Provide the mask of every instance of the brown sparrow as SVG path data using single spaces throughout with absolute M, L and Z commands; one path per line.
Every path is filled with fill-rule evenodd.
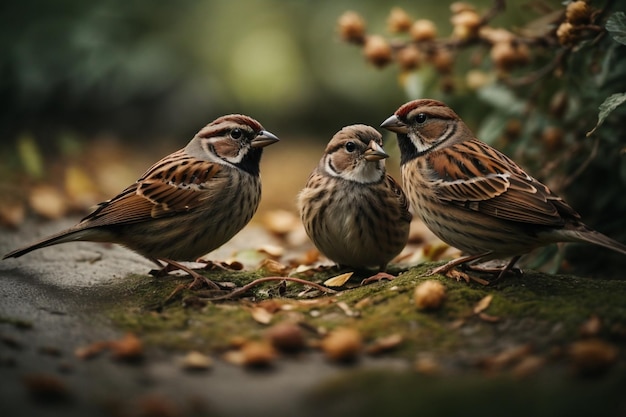
M 579 214 L 546 186 L 529 175 L 504 154 L 475 138 L 468 126 L 448 107 L 440 101 L 423 99 L 409 102 L 400 107 L 394 114 L 383 122 L 381 126 L 396 133 L 401 154 L 401 168 L 403 183 L 414 213 L 418 214 L 431 231 L 448 244 L 468 254 L 436 269 L 433 273 L 446 273 L 458 265 L 474 261 L 513 258 L 499 273 L 498 279 L 516 263 L 521 256 L 536 248 L 556 242 L 589 242 L 626 254 L 626 246 L 592 229 L 583 223 Z
M 6 254 L 3 258 L 18 257 L 36 249 L 61 243 L 76 241 L 109 242 L 120 244 L 163 266 L 160 261 L 169 266 L 185 270 L 195 278 L 192 286 L 202 281 L 211 282 L 175 261 L 193 261 L 226 243 L 250 221 L 258 206 L 261 193 L 259 165 L 263 147 L 276 142 L 278 138 L 265 130 L 257 121 L 247 116 L 234 114 L 220 117 L 200 130 L 184 148 L 165 157 L 151 167 L 144 175 L 114 198 L 99 204 L 95 210 L 71 228 Z
M 383 151 L 381 134 L 369 125 L 350 125 L 335 134 L 328 144 L 321 160 L 309 177 L 305 187 L 298 196 L 298 205 L 306 232 L 320 252 L 339 265 L 358 268 L 377 267 L 384 271 L 389 261 L 401 252 L 408 239 L 410 221 L 412 217 L 408 210 L 408 203 L 402 189 L 391 176 L 386 174 L 384 160 L 388 155 Z

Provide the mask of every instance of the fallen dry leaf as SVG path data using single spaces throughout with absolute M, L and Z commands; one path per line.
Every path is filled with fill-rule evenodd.
M 452 269 L 445 274 L 450 278 L 454 279 L 458 282 L 462 280 L 463 280 L 467 283 L 469 283 L 471 279 L 469 275 L 467 273 L 453 269 Z
M 68 209 L 65 197 L 54 187 L 47 185 L 39 185 L 31 189 L 29 197 L 29 203 L 34 212 L 41 216 L 51 220 L 59 219 L 65 215 Z
M 285 275 L 289 272 L 291 268 L 275 260 L 267 258 L 260 262 L 259 268 L 268 272 L 272 274 L 282 276 L 280 275 Z
M 474 314 L 478 314 L 482 312 L 488 308 L 494 296 L 490 294 L 484 297 L 475 305 L 473 310 Z
M 75 356 L 81 359 L 89 359 L 95 357 L 105 350 L 109 350 L 115 359 L 122 360 L 135 360 L 140 359 L 143 355 L 143 344 L 133 333 L 127 333 L 124 337 L 118 340 L 104 341 L 98 341 L 88 346 L 76 349 Z
M 293 212 L 285 210 L 279 209 L 277 210 L 272 210 L 265 213 L 262 220 L 267 230 L 274 234 L 281 236 L 285 235 L 295 229 L 301 221 L 299 219 Z
M 522 359 L 531 354 L 532 350 L 532 346 L 528 343 L 523 345 L 513 346 L 506 349 L 495 355 L 483 359 L 480 363 L 484 368 L 490 371 L 497 371 L 502 369 L 522 360 Z
M 360 312 L 352 310 L 344 301 L 339 301 L 338 303 L 337 301 L 337 306 L 343 311 L 346 316 L 351 317 L 356 317 L 360 316 Z
M 535 355 L 529 355 L 521 359 L 522 360 L 516 365 L 515 365 L 511 371 L 512 375 L 518 378 L 523 378 L 528 377 L 535 374 L 544 367 L 546 362 L 545 358 Z
M 271 313 L 275 313 L 279 311 L 284 310 L 288 304 L 288 300 L 268 299 L 267 300 L 263 300 L 257 303 L 256 306 L 260 307 L 266 310 Z
M 266 244 L 266 245 L 261 246 L 258 250 L 260 252 L 268 255 L 273 258 L 278 258 L 282 256 L 285 252 L 285 248 L 282 246 Z
M 602 327 L 602 323 L 600 319 L 597 315 L 593 315 L 581 325 L 579 329 L 579 332 L 582 337 L 591 337 L 598 336 L 600 332 Z
M 273 317 L 273 313 L 270 312 L 264 308 L 256 306 L 251 309 L 251 314 L 253 319 L 257 322 L 261 324 L 269 324 L 271 321 Z
M 311 249 L 307 251 L 300 257 L 300 258 L 296 260 L 300 266 L 301 265 L 309 266 L 319 261 L 321 255 L 319 251 L 316 249 Z
M 482 312 L 478 314 L 478 317 L 482 320 L 486 322 L 493 323 L 499 322 L 502 319 L 499 317 Z
M 4 201 L 0 203 L 0 225 L 10 228 L 15 229 L 23 223 L 26 214 L 25 205 L 20 201 L 8 202 Z
M 109 347 L 115 359 L 122 360 L 133 360 L 140 359 L 144 354 L 143 344 L 137 336 L 132 333 L 127 333 L 123 338 L 109 342 Z
M 587 339 L 572 343 L 569 347 L 567 351 L 569 357 L 575 370 L 579 373 L 584 375 L 601 373 L 607 370 L 617 360 L 619 352 L 616 346 L 600 339 Z
M 324 280 L 324 285 L 330 287 L 340 287 L 344 285 L 352 276 L 354 272 L 350 272 L 342 274 L 341 274 L 334 277 L 330 278 L 325 281 Z
M 206 370 L 210 368 L 213 364 L 213 360 L 208 356 L 200 352 L 196 351 L 191 351 L 181 360 L 181 365 L 184 369 L 193 371 L 202 370 Z
M 365 297 L 357 302 L 354 307 L 356 309 L 361 309 L 369 306 L 373 304 L 373 299 L 370 297 Z
M 98 189 L 90 174 L 87 173 L 83 168 L 76 165 L 70 165 L 65 170 L 65 191 L 70 202 L 73 208 L 81 210 L 85 210 L 98 203 L 99 201 Z
M 396 333 L 376 339 L 372 344 L 367 347 L 366 352 L 371 355 L 378 355 L 392 350 L 398 347 L 405 340 L 401 334 Z
M 80 359 L 84 360 L 93 358 L 109 348 L 109 341 L 99 341 L 89 345 L 85 347 L 80 347 L 75 350 L 75 356 Z

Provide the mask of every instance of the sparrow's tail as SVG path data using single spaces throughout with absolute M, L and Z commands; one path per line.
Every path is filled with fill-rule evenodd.
M 93 229 L 69 229 L 45 238 L 39 241 L 5 254 L 2 259 L 13 258 L 18 258 L 32 251 L 45 247 L 67 242 L 87 240 L 98 240 L 93 238 Z

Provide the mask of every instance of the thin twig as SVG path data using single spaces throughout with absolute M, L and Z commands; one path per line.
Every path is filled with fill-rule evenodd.
M 273 276 L 271 277 L 265 277 L 257 279 L 225 295 L 213 298 L 209 298 L 208 300 L 213 301 L 229 299 L 233 298 L 248 291 L 252 288 L 256 286 L 265 282 L 274 281 L 289 281 L 313 287 L 325 293 L 332 294 L 336 293 L 336 291 L 313 282 L 298 278 L 292 277 L 283 277 Z
M 503 80 L 508 86 L 513 87 L 520 87 L 533 84 L 537 82 L 540 79 L 552 72 L 563 60 L 566 54 L 571 49 L 567 48 L 562 48 L 548 64 L 536 71 L 526 75 L 526 76 L 515 79 L 508 78 Z
M 567 178 L 563 183 L 561 187 L 563 189 L 567 188 L 568 186 L 584 172 L 593 160 L 597 156 L 597 152 L 599 147 L 599 138 L 596 136 L 593 147 L 589 155 L 585 160 L 572 175 Z

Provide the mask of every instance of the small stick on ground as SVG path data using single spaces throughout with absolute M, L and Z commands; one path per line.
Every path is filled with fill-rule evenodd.
M 325 293 L 329 294 L 333 294 L 337 292 L 336 291 L 313 282 L 298 278 L 292 277 L 283 277 L 274 276 L 268 277 L 259 278 L 229 293 L 218 297 L 207 299 L 213 301 L 230 299 L 240 295 L 248 291 L 252 288 L 256 286 L 265 282 L 276 281 L 289 281 L 313 287 Z

